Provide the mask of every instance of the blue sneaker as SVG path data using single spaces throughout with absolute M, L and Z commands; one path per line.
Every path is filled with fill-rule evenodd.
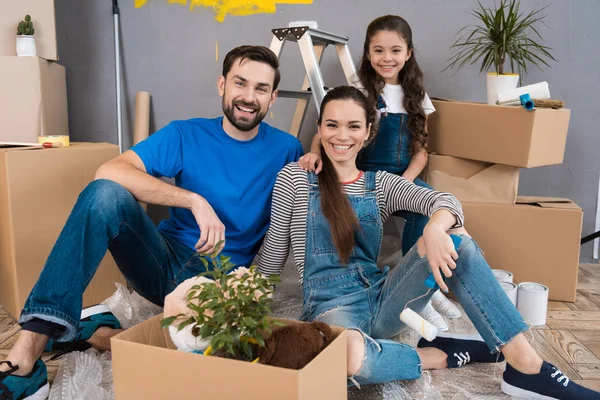
M 438 334 L 433 341 L 429 342 L 423 338 L 418 342 L 417 347 L 422 348 L 432 347 L 442 350 L 447 356 L 447 360 L 448 368 L 458 368 L 472 362 L 489 363 L 501 362 L 505 359 L 502 353 L 492 354 L 480 335 Z
M 10 375 L 19 369 L 19 366 L 14 366 L 8 361 L 2 361 L 0 364 L 7 364 L 10 369 L 4 372 L 0 372 L 0 400 L 43 400 L 47 399 L 49 392 L 49 384 L 47 378 L 47 370 L 45 365 L 39 358 L 34 365 L 32 372 L 26 376 Z
M 501 389 L 506 395 L 522 398 L 535 400 L 540 399 L 554 399 L 565 400 L 569 399 L 578 400 L 600 400 L 600 393 L 586 388 L 572 381 L 553 365 L 544 361 L 540 373 L 530 375 L 519 372 L 507 363 L 501 384 Z
M 76 351 L 84 351 L 92 347 L 87 341 L 100 327 L 108 327 L 114 329 L 120 329 L 121 325 L 117 319 L 107 306 L 103 305 L 96 305 L 82 310 L 80 323 L 79 323 L 75 339 L 68 342 L 59 342 L 49 339 L 44 349 L 44 352 L 60 351 L 59 352 L 50 359 L 53 360 L 69 352 Z

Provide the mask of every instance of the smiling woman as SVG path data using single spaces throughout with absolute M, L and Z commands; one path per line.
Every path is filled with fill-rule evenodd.
M 359 89 L 343 86 L 329 91 L 322 102 L 318 124 L 323 167 L 321 174 L 303 171 L 297 163 L 290 163 L 280 171 L 273 191 L 271 221 L 259 262 L 259 270 L 265 275 L 280 274 L 292 248 L 302 287 L 303 305 L 301 320 L 323 322 L 348 329 L 347 372 L 349 382 L 358 385 L 419 378 L 424 369 L 458 368 L 472 362 L 491 363 L 506 360 L 507 366 L 502 381 L 502 390 L 509 395 L 528 398 L 597 399 L 599 395 L 570 381 L 557 369 L 540 358 L 522 333 L 529 329 L 492 272 L 477 244 L 466 232 L 461 206 L 454 196 L 418 185 L 398 175 L 384 171 L 360 172 L 356 165 L 358 152 L 368 138 L 374 109 Z M 415 348 L 389 339 L 407 327 L 399 317 L 409 306 L 415 312 L 421 311 L 434 295 L 425 283 L 432 272 L 437 284 L 445 291 L 451 288 L 483 339 L 438 337 L 429 342 L 422 339 Z M 377 267 L 385 219 L 400 209 L 430 216 L 422 235 L 393 269 Z
M 353 209 L 346 196 L 340 189 L 340 181 L 345 182 L 356 181 L 362 174 L 356 166 L 357 155 L 369 137 L 375 110 L 369 105 L 367 98 L 356 88 L 342 86 L 331 90 L 321 104 L 318 125 L 318 129 L 321 136 L 321 151 L 323 162 L 323 169 L 319 177 L 318 183 L 321 194 L 321 205 L 323 213 L 330 223 L 333 241 L 343 263 L 346 263 L 354 245 L 354 231 L 359 225 Z M 329 103 L 328 114 L 324 112 Z

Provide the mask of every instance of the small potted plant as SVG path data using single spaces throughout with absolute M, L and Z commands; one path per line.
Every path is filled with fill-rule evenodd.
M 501 0 L 498 6 L 494 8 L 486 8 L 478 1 L 478 7 L 470 13 L 479 20 L 479 24 L 465 26 L 457 33 L 458 39 L 450 46 L 451 54 L 446 68 L 460 68 L 467 64 L 481 63 L 480 73 L 488 71 L 493 67 L 493 72 L 488 72 L 486 80 L 487 88 L 487 104 L 496 104 L 496 94 L 502 91 L 516 88 L 519 82 L 520 74 L 527 72 L 527 65 L 531 64 L 541 69 L 541 64 L 549 67 L 547 60 L 557 61 L 549 52 L 550 48 L 539 43 L 543 39 L 536 27 L 537 23 L 542 23 L 545 17 L 542 13 L 547 7 L 527 13 L 520 12 L 520 0 Z M 505 63 L 510 63 L 510 73 L 505 72 Z
M 35 56 L 37 55 L 34 35 L 35 31 L 30 15 L 26 15 L 24 20 L 20 21 L 17 26 L 16 50 L 18 56 Z
M 210 256 L 214 268 L 209 268 L 209 264 L 205 257 L 201 259 L 206 271 L 198 275 L 197 284 L 183 286 L 187 292 L 185 296 L 185 302 L 188 309 L 181 313 L 164 318 L 161 323 L 162 327 L 176 326 L 178 332 L 184 331 L 204 341 L 210 341 L 210 346 L 204 351 L 204 355 L 217 356 L 255 362 L 258 354 L 258 349 L 265 346 L 264 333 L 270 333 L 273 325 L 284 325 L 276 321 L 269 321 L 267 317 L 271 312 L 273 285 L 280 280 L 277 276 L 266 277 L 258 272 L 257 266 L 235 268 L 228 257 L 222 255 L 217 258 L 214 253 Z M 167 300 L 165 300 L 165 312 L 167 309 Z

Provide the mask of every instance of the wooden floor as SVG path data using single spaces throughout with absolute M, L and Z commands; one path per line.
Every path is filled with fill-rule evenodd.
M 544 359 L 552 363 L 564 372 L 570 378 L 590 388 L 600 391 L 600 264 L 580 264 L 577 301 L 574 303 L 550 302 L 548 306 L 547 325 L 533 329 L 533 345 Z M 13 318 L 8 315 L 4 309 L 0 307 L 0 360 L 4 359 L 19 334 L 19 327 Z M 60 360 L 48 363 L 49 376 L 50 380 L 54 379 Z

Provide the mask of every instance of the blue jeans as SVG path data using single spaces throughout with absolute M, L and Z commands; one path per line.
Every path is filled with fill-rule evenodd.
M 65 328 L 61 336 L 54 338 L 60 341 L 73 340 L 81 315 L 83 293 L 94 275 L 108 249 L 122 273 L 138 293 L 155 304 L 162 306 L 165 297 L 182 281 L 198 274 L 203 268 L 198 253 L 178 241 L 160 233 L 146 213 L 130 192 L 117 183 L 107 180 L 98 180 L 90 183 L 80 195 L 59 237 L 48 258 L 40 276 L 26 302 L 19 321 L 22 324 L 35 318 L 56 323 Z
M 319 320 L 326 323 L 360 331 L 365 339 L 365 356 L 360 371 L 352 378 L 360 384 L 382 383 L 394 380 L 417 379 L 421 373 L 421 364 L 417 351 L 409 345 L 389 340 L 407 326 L 398 318 L 406 306 L 416 312 L 421 311 L 434 293 L 424 283 L 432 270 L 425 256 L 421 257 L 415 245 L 391 271 L 387 267 L 381 272 L 377 267 L 377 258 L 381 244 L 383 225 L 375 193 L 375 172 L 366 172 L 365 177 L 365 196 L 349 195 L 348 199 L 356 214 L 360 227 L 355 234 L 355 246 L 346 265 L 342 264 L 332 240 L 329 224 L 321 209 L 316 175 L 309 172 L 309 198 L 307 220 L 302 319 L 308 321 Z M 458 256 L 457 267 L 446 281 L 492 352 L 496 352 L 518 334 L 527 330 L 527 326 L 500 286 L 475 241 L 465 235 L 457 250 Z
M 403 343 L 387 340 L 401 332 L 406 326 L 398 317 L 410 300 L 423 296 L 407 305 L 415 312 L 420 312 L 429 300 L 434 291 L 425 286 L 424 282 L 431 272 L 426 256 L 420 257 L 415 245 L 394 269 L 380 271 L 373 265 L 356 265 L 338 273 L 305 283 L 303 292 L 307 297 L 304 308 L 311 311 L 308 320 L 319 320 L 329 324 L 359 330 L 365 338 L 365 357 L 359 373 L 353 377 L 360 385 L 419 378 L 421 373 L 420 359 L 415 349 Z M 518 334 L 528 329 L 516 309 L 505 294 L 495 278 L 475 241 L 461 234 L 462 242 L 457 250 L 459 257 L 451 278 L 445 278 L 446 282 L 485 341 L 491 352 L 496 352 Z

